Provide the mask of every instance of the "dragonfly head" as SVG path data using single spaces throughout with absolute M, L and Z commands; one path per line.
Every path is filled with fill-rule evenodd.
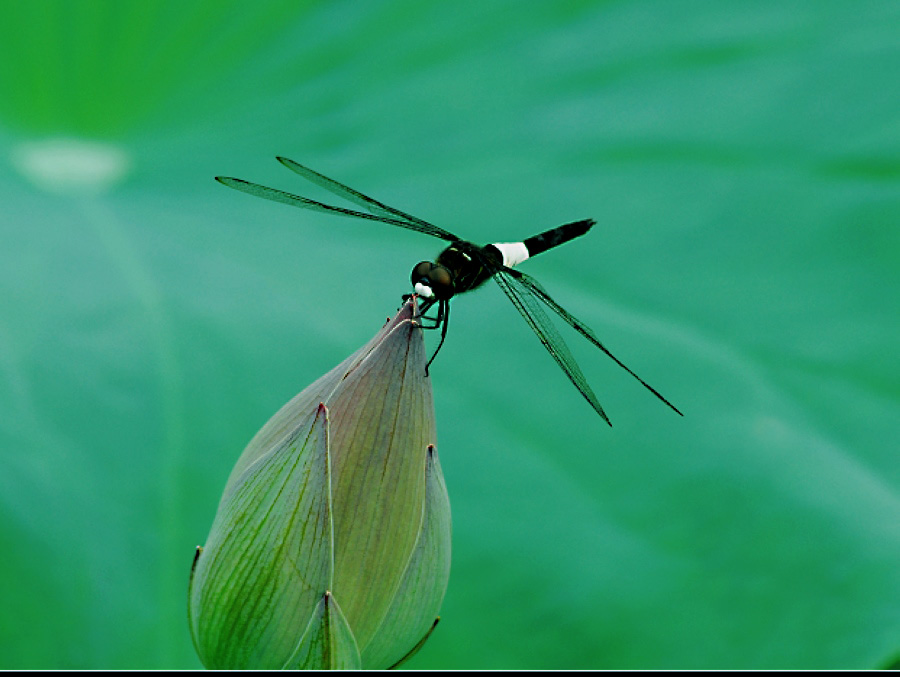
M 425 299 L 444 300 L 450 299 L 454 293 L 453 274 L 444 266 L 428 261 L 422 261 L 414 267 L 411 276 L 411 280 L 415 293 Z

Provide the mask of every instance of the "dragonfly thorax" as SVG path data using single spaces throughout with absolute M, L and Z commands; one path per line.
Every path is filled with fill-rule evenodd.
M 456 242 L 441 252 L 436 261 L 436 265 L 445 269 L 449 272 L 453 283 L 453 294 L 460 294 L 474 289 L 484 284 L 492 275 L 501 261 L 499 253 L 493 246 L 482 247 L 466 242 Z
M 448 300 L 455 295 L 477 288 L 489 279 L 493 273 L 493 266 L 501 262 L 500 253 L 493 246 L 481 247 L 465 242 L 457 242 L 443 250 L 435 262 L 423 261 L 416 265 L 412 272 L 411 279 L 415 292 L 423 297 L 438 300 Z

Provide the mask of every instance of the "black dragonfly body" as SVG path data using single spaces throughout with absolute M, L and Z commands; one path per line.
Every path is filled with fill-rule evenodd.
M 517 243 L 500 243 L 478 246 L 428 222 L 386 205 L 355 190 L 286 158 L 278 157 L 281 163 L 313 183 L 366 210 L 362 212 L 326 204 L 276 189 L 230 177 L 215 177 L 224 185 L 263 198 L 301 208 L 381 222 L 427 234 L 451 243 L 433 262 L 422 261 L 413 268 L 411 279 L 414 291 L 422 299 L 421 310 L 423 314 L 434 305 L 438 306 L 434 327 L 441 326 L 441 345 L 445 337 L 449 319 L 449 301 L 453 296 L 477 288 L 492 277 L 515 306 L 556 362 L 599 415 L 611 426 L 610 421 L 565 343 L 545 311 L 547 307 L 617 363 L 677 414 L 682 413 L 656 390 L 625 365 L 604 346 L 590 328 L 559 305 L 536 280 L 513 268 L 526 259 L 584 234 L 595 224 L 594 220 L 581 220 L 554 228 Z

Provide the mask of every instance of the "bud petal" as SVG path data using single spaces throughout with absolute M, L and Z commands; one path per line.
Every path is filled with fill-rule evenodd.
M 315 666 L 319 669 L 346 670 L 361 670 L 360 654 L 353 634 L 339 607 L 330 592 L 326 592 L 315 609 L 308 628 L 301 639 L 296 651 L 282 668 L 287 669 L 304 669 L 308 666 Z
M 301 633 L 306 627 L 313 610 L 330 584 L 332 571 L 331 523 L 328 496 L 328 470 L 326 408 L 320 404 L 313 418 L 288 433 L 239 475 L 230 479 L 206 544 L 196 561 L 190 592 L 191 623 L 196 647 L 202 662 L 209 668 L 280 668 L 294 651 Z
M 365 649 L 363 660 L 368 665 L 383 665 L 394 666 L 409 657 L 409 649 L 426 638 L 435 624 L 449 576 L 450 562 L 450 524 L 449 501 L 436 451 L 433 446 L 429 446 L 425 475 L 426 482 L 424 514 L 419 537 L 400 586 L 375 638 Z M 430 600 L 431 604 L 423 604 L 423 600 Z
M 434 446 L 435 428 L 430 381 L 426 375 L 424 346 L 412 299 L 369 343 L 287 403 L 253 438 L 231 473 L 205 547 L 197 553 L 189 594 L 189 616 L 195 647 L 208 668 L 386 668 L 412 654 L 433 629 L 449 576 L 450 548 L 449 501 Z

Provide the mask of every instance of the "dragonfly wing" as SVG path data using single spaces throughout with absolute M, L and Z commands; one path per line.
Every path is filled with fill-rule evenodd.
M 424 222 L 420 224 L 402 219 L 347 209 L 322 203 L 300 196 L 240 179 L 229 177 L 215 177 L 217 181 L 229 187 L 251 195 L 292 206 L 319 212 L 341 215 L 384 223 L 427 234 L 442 239 L 454 239 L 448 232 Z
M 529 287 L 520 284 L 514 274 L 518 271 L 498 270 L 494 275 L 494 279 L 509 298 L 562 370 L 595 410 L 608 424 L 612 425 L 563 339 L 544 310 L 538 298 Z
M 461 239 L 454 235 L 427 222 L 393 207 L 388 206 L 337 181 L 329 178 L 290 159 L 278 156 L 278 161 L 288 168 L 311 182 L 340 197 L 365 209 L 373 214 L 393 219 L 401 219 L 417 225 L 426 230 L 420 230 L 420 232 L 428 232 L 449 241 L 455 241 Z
M 527 290 L 528 295 L 540 300 L 566 322 L 602 351 L 617 364 L 636 379 L 659 399 L 678 414 L 684 416 L 679 410 L 662 395 L 623 363 L 604 346 L 591 328 L 576 318 L 558 304 L 535 279 L 519 271 L 505 268 L 504 272 L 515 280 L 521 290 Z

